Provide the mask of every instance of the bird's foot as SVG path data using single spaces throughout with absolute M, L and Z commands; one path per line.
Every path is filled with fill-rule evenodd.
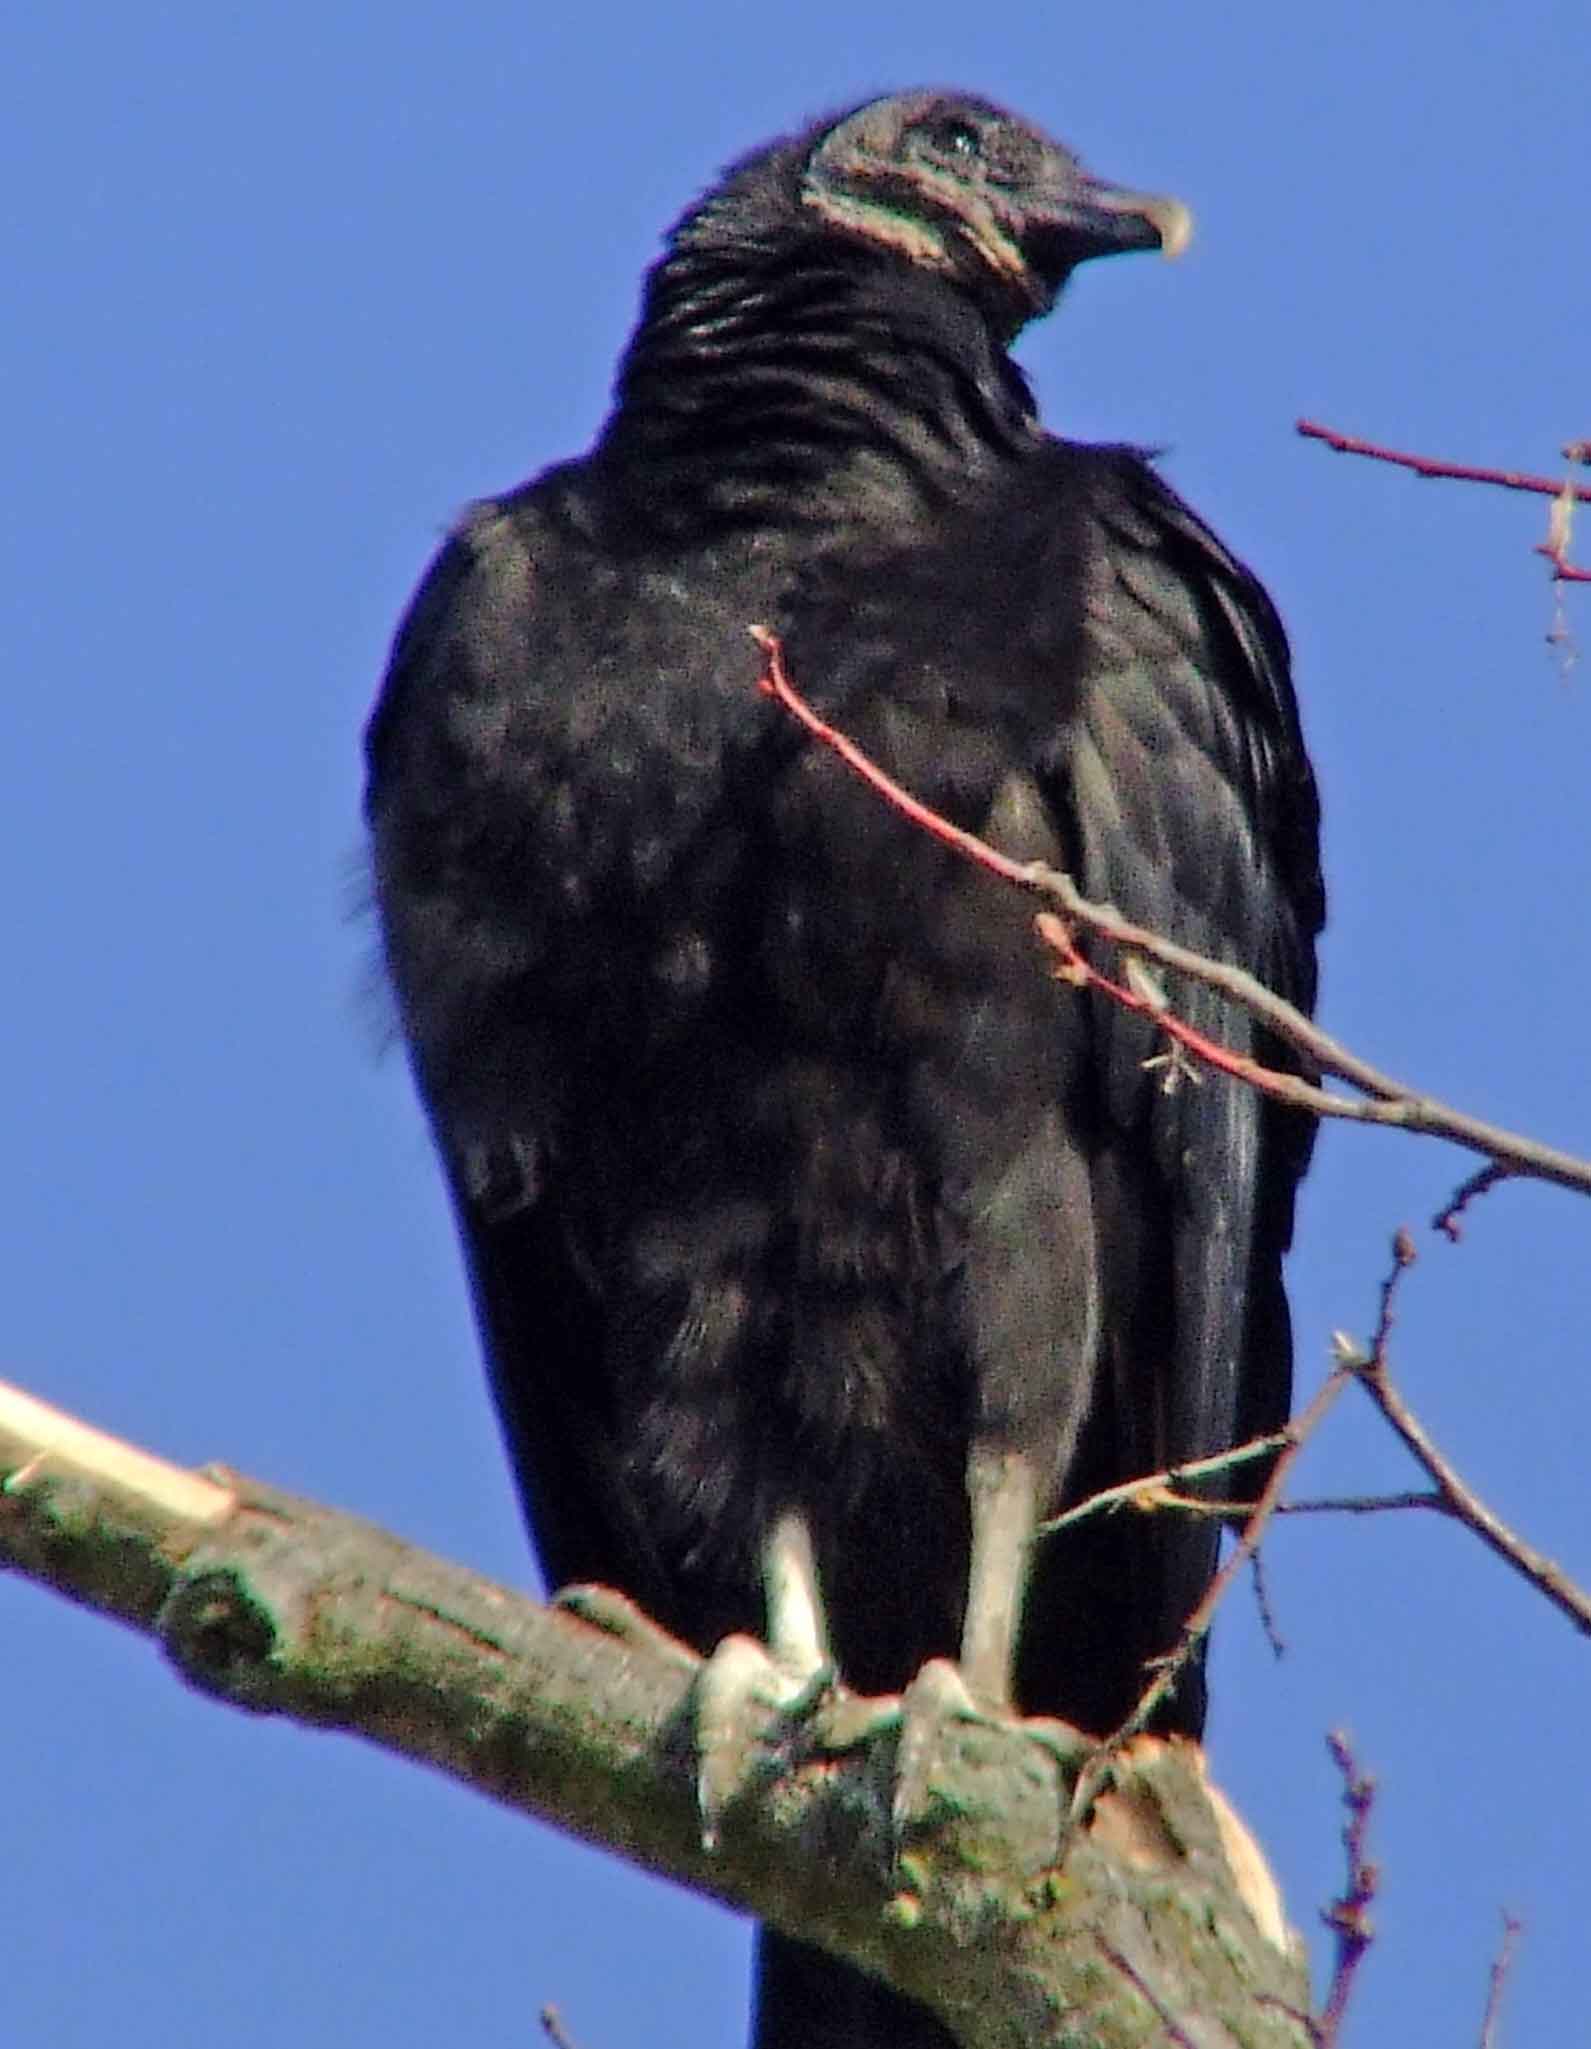
M 911 1830 L 933 1820 L 940 1801 L 933 1782 L 954 1728 L 988 1721 L 994 1718 L 975 1701 L 959 1667 L 947 1658 L 933 1658 L 923 1665 L 900 1698 L 901 1729 L 898 1742 L 892 1812 L 897 1847 Z
M 801 1660 L 776 1656 L 749 1635 L 733 1635 L 724 1639 L 699 1668 L 693 1689 L 698 1804 L 704 1850 L 715 1849 L 723 1812 L 761 1770 L 776 1767 L 793 1731 L 805 1724 L 834 1686 L 834 1667 L 827 1659 Z
M 1055 1762 L 1062 1786 L 1070 1788 L 1098 1748 L 1084 1733 L 1059 1720 L 1022 1716 L 1006 1702 L 977 1696 L 960 1666 L 946 1658 L 926 1662 L 900 1699 L 901 1720 L 892 1808 L 897 1854 L 913 1830 L 950 1818 L 956 1809 L 944 1786 L 955 1781 L 957 1760 L 979 1731 L 1012 1731 L 1040 1746 Z

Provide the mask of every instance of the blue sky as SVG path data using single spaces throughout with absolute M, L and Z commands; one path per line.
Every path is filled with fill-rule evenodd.
M 186 1463 L 219 1457 L 519 1584 L 532 1577 L 479 1372 L 448 1217 L 401 1061 L 380 1059 L 358 993 L 369 936 L 351 916 L 362 720 L 405 595 L 452 512 L 589 440 L 659 231 L 728 156 L 826 106 L 907 82 L 953 81 L 1011 101 L 1116 179 L 1180 192 L 1200 219 L 1185 263 L 1101 266 L 1021 348 L 1054 427 L 1164 446 L 1172 479 L 1269 581 L 1288 620 L 1328 813 L 1327 1023 L 1372 1058 L 1484 1114 L 1591 1153 L 1584 1041 L 1591 659 L 1566 683 L 1543 642 L 1552 617 L 1533 502 L 1413 481 L 1299 443 L 1297 414 L 1472 460 L 1550 469 L 1563 439 L 1590 431 L 1584 222 L 1591 17 L 1580 0 L 1444 7 L 1017 9 L 834 4 L 550 11 L 542 7 L 63 5 L 0 27 L 0 388 L 6 393 L 0 850 L 7 879 L 0 1372 Z M 237 2049 L 529 2043 L 550 2000 L 585 2049 L 736 2042 L 744 2004 L 744 1925 L 350 1742 L 247 1721 L 184 1693 L 142 1642 L 10 1581 L 0 1586 L 1 1975 L 8 2040 L 136 2049 L 222 2035 Z M 1473 2041 L 1503 1906 L 1526 1921 L 1502 2041 L 1558 2041 L 1583 2001 L 1586 1645 L 1468 1537 L 1430 1519 L 1291 1523 L 1270 1548 L 1270 1593 L 1290 1654 L 1276 1665 L 1241 1600 L 1220 1629 L 1212 1738 L 1216 1769 L 1270 1849 L 1304 1928 L 1340 1882 L 1339 1807 L 1322 1735 L 1342 1723 L 1382 1787 L 1374 1834 L 1385 1890 L 1349 2036 L 1360 2044 Z M 1487 1498 L 1583 1580 L 1591 1579 L 1584 1291 L 1591 1211 L 1569 1195 L 1517 1187 L 1491 1196 L 1456 1251 L 1423 1234 L 1394 1357 L 1419 1411 Z M 1367 1329 L 1393 1227 L 1423 1224 L 1466 1167 L 1445 1149 L 1338 1129 L 1322 1145 L 1293 1268 L 1302 1386 L 1319 1378 L 1332 1328 Z M 1308 1464 L 1309 1490 L 1406 1484 L 1405 1464 L 1369 1417 L 1350 1408 Z M 1571 621 L 1591 648 L 1591 594 L 1569 596 Z

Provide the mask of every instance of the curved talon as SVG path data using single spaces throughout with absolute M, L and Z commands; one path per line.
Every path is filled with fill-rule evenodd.
M 721 1817 L 767 1759 L 771 1725 L 777 1723 L 779 1736 L 809 1717 L 833 1685 L 834 1669 L 829 1660 L 797 1667 L 777 1659 L 760 1643 L 745 1634 L 725 1638 L 700 1667 L 693 1691 L 697 1768 L 697 1796 L 704 1851 L 716 1848 Z
M 900 1697 L 901 1731 L 897 1753 L 892 1815 L 897 1844 L 909 1829 L 928 1820 L 936 1799 L 932 1779 L 941 1753 L 944 1725 L 951 1721 L 977 1721 L 989 1719 L 975 1701 L 958 1666 L 947 1658 L 928 1660 Z

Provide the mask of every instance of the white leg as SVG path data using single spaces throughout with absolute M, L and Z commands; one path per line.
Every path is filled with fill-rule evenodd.
M 1038 1478 L 1031 1459 L 1019 1452 L 976 1449 L 970 1457 L 967 1482 L 971 1516 L 971 1555 L 960 1664 L 963 1676 L 974 1698 L 990 1708 L 1012 1708 L 1012 1668 L 1038 1513 Z
M 769 1648 L 776 1662 L 794 1674 L 810 1675 L 829 1666 L 830 1656 L 823 1605 L 810 1533 L 800 1512 L 787 1510 L 775 1521 L 763 1545 L 763 1568 Z
M 722 1812 L 751 1777 L 769 1746 L 770 1724 L 775 1737 L 793 1719 L 805 1715 L 834 1680 L 811 1534 L 798 1510 L 781 1513 L 768 1532 L 761 1547 L 768 1647 L 745 1635 L 726 1637 L 702 1666 L 695 1689 L 698 1796 L 705 1848 L 714 1846 Z

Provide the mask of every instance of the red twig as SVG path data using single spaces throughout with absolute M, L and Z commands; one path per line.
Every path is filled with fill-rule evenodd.
M 1346 1735 L 1334 1730 L 1327 1739 L 1329 1751 L 1343 1778 L 1343 1797 L 1348 1819 L 1342 1836 L 1347 1856 L 1347 1874 L 1343 1892 L 1321 1916 L 1336 1938 L 1336 1959 L 1324 2009 L 1312 2029 L 1317 2049 L 1334 2049 L 1358 1969 L 1374 1938 L 1369 1912 L 1379 1885 L 1379 1869 L 1366 1855 L 1366 1839 L 1375 1796 L 1375 1780 L 1359 1772 Z
M 790 712 L 805 729 L 838 756 L 846 765 L 912 823 L 1000 878 L 1021 888 L 1032 885 L 1032 865 L 1011 859 L 934 811 L 874 764 L 861 748 L 840 730 L 821 718 L 795 689 L 784 666 L 782 642 L 778 634 L 761 625 L 751 625 L 748 632 L 767 658 L 759 688 Z
M 784 669 L 781 642 L 771 630 L 756 625 L 749 629 L 768 660 L 760 687 L 791 712 L 799 722 L 913 824 L 1006 882 L 1028 890 L 1040 882 L 1039 864 L 1017 861 L 943 817 L 883 771 L 842 731 L 821 718 L 796 691 Z M 1098 989 L 1132 1013 L 1154 1017 L 1170 1037 L 1207 1064 L 1262 1089 L 1271 1081 L 1290 1081 L 1196 1031 L 1169 1012 L 1163 999 L 1146 986 L 1132 988 L 1103 976 L 1078 950 L 1064 919 L 1042 912 L 1036 921 L 1038 932 L 1061 958 L 1060 978 Z
M 1142 1014 L 1152 1015 L 1176 1048 L 1273 1098 L 1314 1115 L 1388 1126 L 1444 1138 L 1526 1174 L 1591 1195 L 1591 1163 L 1493 1125 L 1419 1093 L 1363 1060 L 1245 970 L 1201 955 L 1123 917 L 1112 905 L 1089 902 L 1066 874 L 1041 862 L 1017 862 L 939 815 L 873 763 L 856 744 L 812 709 L 788 679 L 778 635 L 757 624 L 748 629 L 766 657 L 759 686 L 910 822 L 994 875 L 1059 905 L 1063 916 L 1040 915 L 1039 932 L 1060 953 L 1064 977 L 1088 984 Z M 1306 1056 L 1317 1072 L 1336 1077 L 1360 1092 L 1359 1098 L 1337 1094 L 1291 1073 L 1270 1069 L 1199 1034 L 1172 1013 L 1149 975 L 1134 971 L 1136 955 L 1216 989 Z M 1067 921 L 1073 921 L 1118 948 L 1129 961 L 1126 983 L 1102 976 L 1071 942 Z
M 1455 462 L 1394 449 L 1306 420 L 1295 422 L 1299 435 L 1320 441 L 1339 452 L 1362 456 L 1404 468 L 1421 477 L 1478 483 L 1553 498 L 1547 540 L 1533 550 L 1550 562 L 1555 582 L 1591 583 L 1591 570 L 1578 568 L 1567 560 L 1575 504 L 1591 502 L 1591 487 L 1533 474 Z M 1571 441 L 1562 451 L 1570 463 L 1587 462 L 1588 443 Z
M 1543 544 L 1536 547 L 1535 552 L 1545 557 L 1553 567 L 1555 579 L 1562 582 L 1591 584 L 1591 569 L 1581 569 L 1567 562 L 1560 549 L 1555 546 Z
M 1454 462 L 1389 448 L 1336 430 L 1313 421 L 1301 419 L 1295 423 L 1298 435 L 1320 441 L 1336 451 L 1367 457 L 1408 469 L 1421 477 L 1480 483 L 1554 498 L 1568 490 L 1578 502 L 1591 503 L 1591 487 L 1568 485 L 1561 479 Z
M 1461 1188 L 1435 1222 L 1451 1235 L 1464 1206 L 1506 1173 L 1527 1174 L 1591 1194 L 1591 1165 L 1421 1097 L 1365 1063 L 1245 972 L 1199 955 L 1082 898 L 1070 878 L 1042 864 L 1014 861 L 936 813 L 873 764 L 858 746 L 806 704 L 785 673 L 779 637 L 766 627 L 749 628 L 767 660 L 759 685 L 907 819 L 1008 883 L 1060 901 L 1066 918 L 1042 913 L 1039 927 L 1060 956 L 1062 976 L 1101 990 L 1128 1009 L 1154 1018 L 1174 1046 L 1270 1095 L 1323 1115 L 1389 1123 L 1453 1140 L 1487 1156 L 1490 1164 Z M 1357 1378 L 1432 1481 L 1446 1510 L 1464 1523 L 1590 1635 L 1591 1599 L 1552 1561 L 1525 1543 L 1481 1502 L 1434 1445 L 1389 1379 L 1385 1356 L 1398 1282 L 1416 1255 L 1409 1233 L 1399 1230 L 1369 1355 L 1342 1339 L 1337 1364 L 1304 1414 L 1285 1431 L 1275 1465 L 1236 1546 L 1132 1714 L 1105 1749 L 1140 1731 L 1198 1647 L 1233 1576 L 1254 1555 L 1300 1448 L 1350 1378 Z M 1196 1033 L 1168 1010 L 1165 998 L 1134 956 L 1147 957 L 1215 988 L 1241 1005 L 1321 1067 L 1363 1091 L 1370 1101 L 1352 1101 L 1257 1063 Z M 1128 960 L 1126 982 L 1101 975 L 1077 948 L 1065 919 L 1073 919 L 1121 949 Z M 1111 1497 L 1140 1495 L 1156 1478 L 1170 1485 L 1169 1473 L 1107 1491 Z
M 1154 1019 L 1173 1043 L 1209 1067 L 1266 1092 L 1271 1081 L 1289 1079 L 1197 1031 L 1170 1011 L 1164 994 L 1141 973 L 1129 985 L 1108 978 L 1083 956 L 1065 919 L 1043 911 L 1035 918 L 1035 930 L 1061 961 L 1055 975 L 1076 987 L 1094 988 L 1131 1013 Z M 1174 1063 L 1166 1068 L 1165 1087 L 1174 1087 L 1180 1070 Z

